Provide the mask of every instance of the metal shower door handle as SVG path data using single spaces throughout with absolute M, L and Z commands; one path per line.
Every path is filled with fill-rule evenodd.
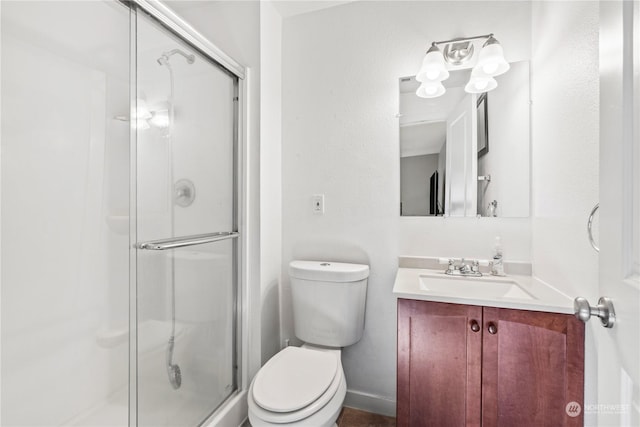
M 239 233 L 234 231 L 230 232 L 218 232 L 180 237 L 143 242 L 135 245 L 136 248 L 146 250 L 156 250 L 154 251 L 173 249 L 210 243 L 222 240 L 239 238 Z
M 615 316 L 615 312 L 612 300 L 607 297 L 601 297 L 598 301 L 598 305 L 595 307 L 590 306 L 588 301 L 582 297 L 578 297 L 574 299 L 574 315 L 580 320 L 586 323 L 592 316 L 596 316 L 600 318 L 603 327 L 610 328 L 614 326 L 616 317 Z

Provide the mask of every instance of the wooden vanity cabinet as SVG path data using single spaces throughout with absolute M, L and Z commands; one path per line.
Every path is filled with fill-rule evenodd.
M 413 300 L 398 299 L 397 426 L 435 426 L 439 427 L 460 426 L 540 427 L 545 426 L 583 426 L 583 412 L 567 412 L 567 406 L 576 401 L 583 408 L 584 360 L 584 324 L 571 315 Z

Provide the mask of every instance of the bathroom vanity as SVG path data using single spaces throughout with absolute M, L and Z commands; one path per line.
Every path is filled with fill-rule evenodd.
M 398 297 L 397 388 L 397 425 L 446 426 L 583 426 L 584 348 L 584 324 L 572 315 L 572 301 L 549 286 L 528 276 L 464 278 L 451 277 L 438 270 L 406 268 L 399 268 L 393 292 Z

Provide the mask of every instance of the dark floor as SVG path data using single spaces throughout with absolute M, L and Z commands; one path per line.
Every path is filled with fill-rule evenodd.
M 396 427 L 396 422 L 395 418 L 367 412 L 351 408 L 344 407 L 339 416 L 337 422 L 338 427 Z M 251 427 L 248 420 L 241 427 Z
M 344 407 L 338 418 L 337 423 L 338 427 L 396 427 L 396 420 L 395 418 L 372 413 L 346 407 Z

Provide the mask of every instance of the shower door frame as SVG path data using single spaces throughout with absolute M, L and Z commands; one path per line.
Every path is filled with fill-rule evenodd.
M 119 0 L 130 8 L 130 111 L 135 111 L 137 94 L 136 74 L 137 70 L 137 12 L 139 8 L 163 25 L 168 30 L 238 79 L 235 110 L 234 137 L 235 167 L 234 204 L 233 209 L 239 235 L 236 240 L 236 257 L 235 268 L 236 286 L 234 314 L 235 320 L 235 376 L 236 390 L 200 425 L 213 426 L 226 421 L 239 425 L 246 415 L 243 402 L 248 388 L 250 360 L 248 353 L 250 346 L 249 324 L 253 324 L 251 310 L 249 310 L 248 259 L 249 240 L 247 231 L 249 198 L 248 179 L 248 106 L 247 97 L 250 79 L 250 69 L 242 65 L 221 50 L 164 4 L 158 1 L 144 0 Z M 136 229 L 137 189 L 136 179 L 137 173 L 137 140 L 136 129 L 132 126 L 130 132 L 130 212 L 130 293 L 129 324 L 130 330 L 136 332 L 129 335 L 129 426 L 137 426 L 138 417 L 137 384 L 137 233 Z

